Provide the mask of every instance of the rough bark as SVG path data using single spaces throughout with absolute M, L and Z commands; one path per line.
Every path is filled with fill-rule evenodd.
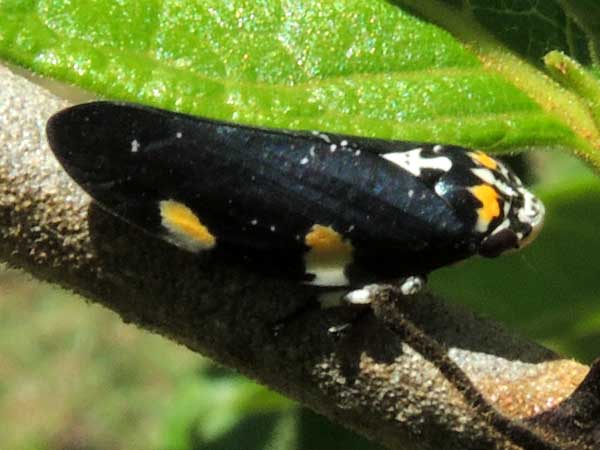
M 318 412 L 385 445 L 397 449 L 600 449 L 600 367 L 590 368 L 559 356 L 463 309 L 428 293 L 409 300 L 397 298 L 392 290 L 379 298 L 375 310 L 358 313 L 341 309 L 321 310 L 311 307 L 315 294 L 314 289 L 259 275 L 241 261 L 222 258 L 189 256 L 123 223 L 91 204 L 89 197 L 63 173 L 46 145 L 44 130 L 47 117 L 68 103 L 0 66 L 0 258 L 44 280 L 58 284 L 119 313 L 123 320 L 166 336 L 243 373 L 299 401 Z M 329 328 L 351 322 L 351 326 L 332 333 Z

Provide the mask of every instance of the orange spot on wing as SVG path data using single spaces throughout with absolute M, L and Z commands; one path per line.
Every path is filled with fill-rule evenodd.
M 497 168 L 498 164 L 496 160 L 485 153 L 480 151 L 470 153 L 471 158 L 475 161 L 479 163 L 483 166 L 489 169 L 494 170 Z
M 352 262 L 352 254 L 353 248 L 350 242 L 344 240 L 342 236 L 331 227 L 315 224 L 305 236 L 305 244 L 310 248 L 305 257 L 306 271 L 315 275 L 315 279 L 311 282 L 312 284 L 328 286 L 339 286 L 347 284 L 347 279 L 344 273 L 344 269 Z
M 324 255 L 337 255 L 352 251 L 352 245 L 341 238 L 343 237 L 331 227 L 316 224 L 312 227 L 310 232 L 305 237 L 305 244 L 314 252 Z
M 160 202 L 160 212 L 163 225 L 170 232 L 174 238 L 178 238 L 181 240 L 187 240 L 191 245 L 196 244 L 199 249 L 208 249 L 213 247 L 216 242 L 215 236 L 210 233 L 208 229 L 200 220 L 188 206 L 174 200 L 165 200 Z
M 470 188 L 471 193 L 481 202 L 482 207 L 478 209 L 478 221 L 476 225 L 476 230 L 482 232 L 486 231 L 491 221 L 500 216 L 500 212 L 501 214 L 499 199 L 497 191 L 491 186 L 486 184 L 482 184 Z

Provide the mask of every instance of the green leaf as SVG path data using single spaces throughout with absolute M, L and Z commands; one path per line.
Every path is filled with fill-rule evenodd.
M 576 14 L 586 15 L 585 0 L 569 2 L 568 8 L 562 5 L 568 2 L 537 2 L 526 0 L 521 2 L 485 1 L 460 2 L 456 0 L 440 1 L 396 0 L 395 3 L 409 9 L 420 16 L 449 30 L 456 38 L 461 40 L 484 64 L 487 70 L 499 74 L 524 92 L 546 112 L 557 118 L 585 142 L 570 147 L 571 151 L 591 163 L 598 169 L 600 165 L 600 126 L 588 109 L 588 103 L 577 93 L 560 88 L 545 77 L 540 68 L 545 51 L 564 47 L 555 34 L 547 32 L 558 25 L 549 20 L 563 14 L 571 19 L 564 21 L 564 32 L 568 46 L 568 54 L 577 54 L 576 49 L 581 47 L 584 43 L 588 45 L 589 59 L 598 64 L 598 29 L 582 28 L 577 37 L 573 37 L 572 23 L 584 23 L 583 19 L 575 18 Z M 586 24 L 599 20 L 598 7 L 590 8 Z M 523 42 L 518 35 L 524 27 L 529 34 Z M 541 21 L 546 21 L 546 34 L 539 30 Z M 497 16 L 502 10 L 502 18 Z M 523 16 L 530 19 L 523 21 Z
M 316 129 L 386 138 L 433 141 L 514 151 L 526 147 L 568 147 L 595 159 L 589 136 L 580 132 L 580 128 L 595 129 L 588 112 L 572 106 L 571 97 L 532 67 L 488 52 L 486 60 L 478 50 L 467 47 L 447 32 L 406 12 L 399 6 L 383 0 L 334 2 L 324 1 L 216 1 L 181 2 L 174 0 L 139 2 L 131 0 L 28 1 L 0 0 L 0 56 L 44 75 L 78 85 L 100 96 L 129 100 L 210 117 L 284 128 Z M 467 17 L 451 11 L 448 17 L 466 33 L 477 35 L 482 28 L 473 15 Z M 448 6 L 432 1 L 419 3 L 421 16 L 428 20 L 438 20 Z M 552 108 L 543 100 L 549 95 L 553 100 Z
M 455 0 L 444 0 L 439 3 L 453 7 L 468 21 L 476 21 L 500 42 L 535 65 L 542 66 L 542 56 L 553 50 L 562 52 L 585 65 L 600 59 L 600 47 L 596 44 L 600 43 L 600 6 L 596 0 L 573 0 L 568 2 L 527 0 L 512 2 L 501 0 L 472 0 L 468 2 Z M 419 3 L 436 5 L 436 2 L 427 1 Z M 412 3 L 399 1 L 398 3 Z
M 578 94 L 585 100 L 589 109 L 591 115 L 597 123 L 600 123 L 600 80 L 591 72 L 586 70 L 575 61 L 562 53 L 555 51 L 551 51 L 545 56 L 544 61 L 550 73 L 561 83 Z
M 288 422 L 296 410 L 295 403 L 244 378 L 216 370 L 212 373 L 204 372 L 197 374 L 184 383 L 175 395 L 171 410 L 166 412 L 167 418 L 164 431 L 164 447 L 173 450 L 190 448 L 193 442 L 202 444 L 201 448 L 209 449 L 226 448 L 223 444 L 236 435 L 240 442 L 247 443 L 246 448 L 263 448 L 277 428 Z M 257 433 L 256 427 L 260 427 L 261 432 Z M 251 446 L 249 439 L 253 442 Z M 295 428 L 290 424 L 291 429 Z
M 228 374 L 224 371 L 214 370 L 212 374 L 205 370 L 184 382 L 173 400 L 163 432 L 163 442 L 160 448 L 171 450 L 185 450 L 195 448 L 206 450 L 227 450 L 233 448 L 243 448 L 247 450 L 324 450 L 337 446 L 349 450 L 382 450 L 378 446 L 330 422 L 326 419 L 305 409 L 269 390 L 239 376 Z

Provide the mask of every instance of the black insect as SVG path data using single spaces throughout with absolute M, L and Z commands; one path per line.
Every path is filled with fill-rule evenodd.
M 424 275 L 436 268 L 474 255 L 495 256 L 526 244 L 534 237 L 544 221 L 544 206 L 504 164 L 481 152 L 453 146 L 371 139 L 314 132 L 301 132 L 250 127 L 185 115 L 133 104 L 98 101 L 69 108 L 53 116 L 47 124 L 49 144 L 64 168 L 101 206 L 126 221 L 191 252 L 207 251 L 219 246 L 241 254 L 259 254 L 288 269 L 290 275 L 302 282 L 322 286 L 354 285 Z

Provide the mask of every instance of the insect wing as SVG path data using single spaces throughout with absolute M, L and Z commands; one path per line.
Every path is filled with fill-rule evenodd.
M 97 102 L 77 106 L 58 113 L 49 122 L 47 130 L 51 147 L 66 170 L 100 204 L 120 217 L 191 251 L 210 249 L 218 243 L 268 251 L 302 253 L 314 246 L 337 248 L 335 242 L 351 245 L 354 261 L 362 259 L 361 265 L 386 266 L 391 275 L 403 271 L 402 264 L 425 271 L 466 256 L 454 250 L 465 234 L 464 226 L 444 201 L 420 178 L 381 156 L 399 147 L 386 141 L 361 139 L 354 143 L 350 137 L 260 129 L 204 119 L 137 105 L 107 102 Z

